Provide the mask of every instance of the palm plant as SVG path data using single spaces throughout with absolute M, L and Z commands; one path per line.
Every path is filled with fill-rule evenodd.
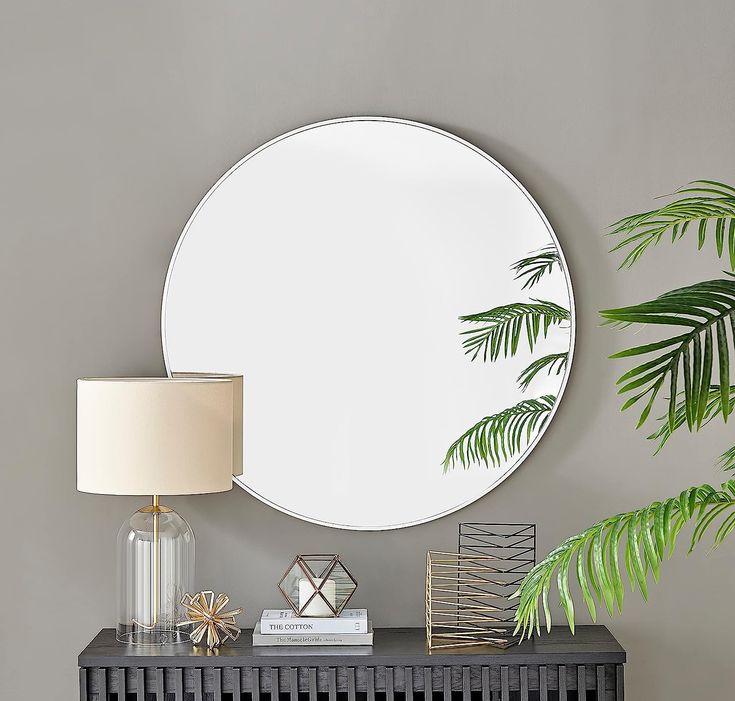
M 484 362 L 515 356 L 524 340 L 532 353 L 542 338 L 546 338 L 550 327 L 570 322 L 570 311 L 554 302 L 538 299 L 533 299 L 527 302 L 517 302 L 481 312 L 460 317 L 461 322 L 474 325 L 469 329 L 462 332 L 464 352 L 474 361 L 479 358 Z M 517 454 L 531 441 L 534 434 L 543 427 L 550 416 L 557 398 L 548 394 L 532 399 L 525 399 L 512 406 L 481 419 L 453 442 L 447 451 L 443 464 L 445 473 L 458 463 L 466 468 L 475 463 L 495 466 Z M 517 280 L 523 280 L 523 289 L 531 288 L 562 263 L 556 246 L 551 244 L 518 261 L 511 266 Z M 517 377 L 521 391 L 525 392 L 540 372 L 560 374 L 567 364 L 569 353 L 554 353 L 537 358 Z
M 640 406 L 637 428 L 647 422 L 658 397 L 665 408 L 649 438 L 658 442 L 658 453 L 675 431 L 683 426 L 694 432 L 719 416 L 725 421 L 735 409 L 735 388 L 730 382 L 730 356 L 735 348 L 735 280 L 728 272 L 724 278 L 702 282 L 662 294 L 654 300 L 632 306 L 601 311 L 604 321 L 623 327 L 640 324 L 677 329 L 674 335 L 615 353 L 611 358 L 636 358 L 640 361 L 618 379 L 619 393 L 627 397 L 621 409 Z M 694 525 L 689 544 L 690 551 L 716 526 L 713 542 L 716 547 L 735 530 L 735 480 L 730 479 L 716 489 L 709 485 L 690 487 L 679 494 L 631 511 L 609 517 L 561 543 L 527 574 L 518 591 L 517 629 L 526 637 L 540 628 L 542 608 L 547 628 L 551 627 L 552 617 L 548 602 L 552 579 L 556 578 L 561 606 L 573 631 L 575 618 L 573 598 L 569 586 L 570 575 L 575 576 L 590 615 L 595 619 L 598 606 L 604 606 L 610 615 L 622 609 L 624 592 L 620 561 L 622 556 L 630 586 L 647 599 L 649 573 L 658 581 L 662 561 L 673 553 L 681 529 L 690 522 Z M 631 266 L 649 249 L 670 233 L 672 242 L 680 240 L 690 226 L 697 230 L 699 250 L 704 246 L 708 233 L 714 232 L 715 248 L 719 257 L 727 250 L 731 268 L 735 268 L 735 188 L 712 180 L 696 181 L 674 193 L 674 200 L 658 209 L 622 219 L 612 226 L 612 235 L 622 237 L 613 250 L 628 249 L 621 266 Z M 719 457 L 720 465 L 727 470 L 735 468 L 735 446 Z

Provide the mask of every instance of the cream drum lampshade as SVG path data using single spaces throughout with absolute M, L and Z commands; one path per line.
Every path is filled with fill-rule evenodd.
M 77 380 L 77 487 L 79 491 L 101 494 L 134 495 L 184 495 L 226 491 L 232 487 L 232 476 L 242 473 L 242 377 L 214 376 L 193 376 L 170 378 L 89 378 Z

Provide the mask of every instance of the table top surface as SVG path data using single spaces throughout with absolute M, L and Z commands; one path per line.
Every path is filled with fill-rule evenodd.
M 252 630 L 244 630 L 237 641 L 229 641 L 217 651 L 211 652 L 189 644 L 167 645 L 156 647 L 138 647 L 116 642 L 114 629 L 103 629 L 79 655 L 79 667 L 252 667 L 393 665 L 412 666 L 501 664 L 506 665 L 533 664 L 619 664 L 625 662 L 626 652 L 604 625 L 577 626 L 574 636 L 568 627 L 554 627 L 551 631 L 504 650 L 486 646 L 456 648 L 427 651 L 424 628 L 383 628 L 374 630 L 374 645 L 343 647 L 305 646 L 252 647 Z

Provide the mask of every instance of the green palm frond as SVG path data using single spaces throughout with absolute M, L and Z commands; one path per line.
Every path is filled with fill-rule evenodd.
M 522 371 L 518 378 L 519 385 L 522 391 L 525 391 L 538 373 L 545 369 L 550 376 L 554 372 L 558 376 L 566 366 L 568 361 L 568 352 L 561 352 L 544 356 L 534 361 Z
M 536 399 L 526 399 L 513 406 L 493 415 L 483 418 L 462 435 L 449 447 L 443 463 L 445 473 L 459 462 L 466 470 L 471 464 L 484 463 L 486 467 L 496 466 L 521 451 L 523 445 L 530 442 L 536 430 L 540 430 L 547 421 L 556 400 L 555 395 L 544 395 Z
M 735 188 L 719 182 L 707 180 L 697 180 L 678 190 L 674 194 L 683 196 L 657 209 L 624 218 L 612 225 L 611 235 L 621 235 L 622 239 L 612 250 L 629 249 L 620 267 L 631 267 L 648 248 L 658 243 L 669 232 L 673 243 L 682 238 L 690 226 L 697 229 L 699 250 L 703 247 L 708 231 L 714 229 L 716 250 L 719 257 L 727 250 L 731 269 L 735 270 Z
M 506 357 L 515 355 L 522 337 L 525 333 L 529 349 L 533 351 L 534 346 L 541 333 L 546 336 L 550 327 L 570 320 L 570 311 L 555 303 L 542 300 L 533 300 L 529 302 L 521 302 L 500 306 L 480 313 L 461 316 L 459 321 L 482 325 L 477 328 L 462 332 L 464 339 L 462 344 L 466 354 L 471 355 L 471 361 L 481 355 L 484 361 L 497 359 L 501 353 Z
M 529 256 L 515 262 L 510 268 L 516 272 L 515 279 L 525 279 L 522 289 L 530 288 L 537 284 L 544 275 L 549 274 L 553 271 L 554 266 L 561 265 L 561 261 L 559 252 L 555 244 L 551 244 L 542 248 L 537 252 Z
M 720 456 L 718 460 L 718 464 L 720 468 L 726 471 L 730 471 L 735 470 L 735 446 L 726 451 Z
M 710 527 L 720 523 L 713 540 L 716 547 L 735 529 L 735 480 L 727 480 L 718 491 L 709 485 L 688 488 L 677 497 L 654 502 L 646 507 L 607 518 L 578 534 L 569 538 L 556 548 L 525 577 L 516 595 L 520 599 L 516 615 L 517 629 L 525 636 L 540 630 L 541 608 L 543 608 L 547 629 L 551 627 L 552 618 L 549 606 L 549 592 L 555 572 L 561 605 L 574 632 L 574 605 L 569 586 L 570 574 L 575 574 L 585 603 L 593 620 L 596 620 L 597 605 L 603 605 L 611 616 L 615 607 L 622 611 L 624 592 L 619 550 L 624 550 L 625 567 L 632 591 L 638 588 L 644 599 L 648 598 L 648 572 L 658 582 L 662 560 L 674 552 L 679 533 L 684 525 L 693 520 L 694 527 L 690 541 L 690 551 L 701 541 Z
M 612 359 L 654 354 L 655 358 L 635 367 L 620 377 L 618 381 L 620 394 L 634 393 L 623 405 L 623 411 L 643 399 L 647 400 L 639 418 L 638 428 L 646 421 L 657 395 L 664 386 L 669 390 L 667 421 L 671 430 L 675 430 L 678 391 L 680 379 L 684 394 L 685 420 L 690 430 L 699 429 L 707 414 L 713 369 L 717 368 L 720 391 L 720 409 L 725 422 L 730 412 L 729 349 L 735 338 L 735 279 L 723 279 L 702 282 L 664 294 L 652 301 L 629 307 L 601 311 L 603 317 L 614 322 L 684 327 L 684 332 L 657 342 L 635 347 L 613 354 Z
M 686 405 L 684 399 L 684 394 L 680 392 L 677 399 L 674 422 L 673 426 L 669 423 L 668 416 L 659 417 L 660 427 L 646 438 L 660 442 L 653 454 L 658 454 L 672 435 L 675 430 L 686 423 Z M 719 385 L 710 385 L 705 411 L 701 425 L 704 426 L 722 413 L 722 392 Z M 729 408 L 728 413 L 732 414 L 735 409 L 735 386 L 731 385 L 729 389 Z

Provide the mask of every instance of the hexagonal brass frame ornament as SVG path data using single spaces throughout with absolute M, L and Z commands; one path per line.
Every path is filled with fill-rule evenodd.
M 300 617 L 335 617 L 339 616 L 357 589 L 358 583 L 341 560 L 340 555 L 324 554 L 303 554 L 295 557 L 278 583 L 278 588 L 295 614 Z M 298 591 L 294 591 L 294 582 L 298 588 L 303 580 L 307 581 L 313 591 L 306 601 L 302 601 Z M 310 614 L 306 612 L 315 602 L 324 607 L 327 613 L 321 614 Z M 334 601 L 330 600 L 324 590 L 330 580 L 334 582 Z

